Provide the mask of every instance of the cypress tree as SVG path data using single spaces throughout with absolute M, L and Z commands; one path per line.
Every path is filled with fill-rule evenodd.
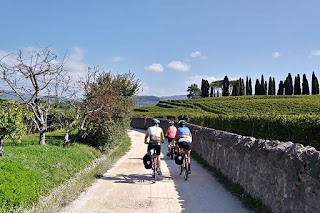
M 246 76 L 246 82 L 245 91 L 245 95 L 249 95 L 250 91 L 249 93 L 249 81 L 248 83 L 249 79 L 248 81 L 248 76 Z
M 261 87 L 259 80 L 260 79 L 256 79 L 255 88 L 255 95 L 260 95 L 260 85 Z
M 268 91 L 268 95 L 273 95 L 273 85 L 272 87 L 273 83 L 271 76 L 269 78 L 269 84 Z
M 210 87 L 210 97 L 213 97 L 213 87 Z
M 252 82 L 250 77 L 249 79 L 249 83 L 248 87 L 249 85 L 248 95 L 252 95 Z
M 244 83 L 244 79 L 240 78 L 241 79 L 240 84 L 241 85 L 240 90 L 240 96 L 244 96 L 245 94 L 245 88 Z
M 310 94 L 308 81 L 306 76 L 304 73 L 303 75 L 302 90 L 302 94 L 305 95 L 309 95 Z
M 225 76 L 223 80 L 222 87 L 222 96 L 228 96 L 230 95 L 229 90 L 229 84 L 230 84 L 229 80 L 227 76 Z
M 262 95 L 266 95 L 266 88 L 263 73 L 261 76 L 261 84 L 259 90 L 259 94 Z
M 316 95 L 319 94 L 319 85 L 318 80 L 314 72 L 312 74 L 312 95 Z
M 288 73 L 288 75 L 284 83 L 285 91 L 285 95 L 292 95 L 293 93 L 293 85 L 292 78 L 290 73 Z
M 208 97 L 209 97 L 209 84 L 207 80 L 202 79 L 201 88 L 201 97 L 205 98 Z
M 279 88 L 277 94 L 278 95 L 283 95 L 284 93 L 284 84 L 282 80 L 281 80 L 279 84 Z
M 276 95 L 276 93 L 275 80 L 273 76 L 273 85 L 272 83 L 273 91 L 273 95 Z
M 267 81 L 265 81 L 264 86 L 264 95 L 267 95 L 268 85 L 267 86 Z
M 297 95 L 301 95 L 301 86 L 300 79 L 300 75 L 299 74 L 295 77 L 294 86 L 294 94 Z

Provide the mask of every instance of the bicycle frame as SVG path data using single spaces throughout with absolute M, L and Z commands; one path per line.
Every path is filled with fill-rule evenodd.
M 189 171 L 188 170 L 188 153 L 185 149 L 181 148 L 180 147 L 180 152 L 183 156 L 183 158 L 184 156 L 183 161 L 180 167 L 180 176 L 183 172 L 184 174 L 184 178 L 187 182 Z
M 157 161 L 158 159 L 156 153 L 156 148 L 153 148 L 149 151 L 153 150 L 152 155 L 151 153 L 152 161 L 152 166 L 153 168 L 152 177 L 154 180 L 155 181 L 156 181 L 157 171 Z

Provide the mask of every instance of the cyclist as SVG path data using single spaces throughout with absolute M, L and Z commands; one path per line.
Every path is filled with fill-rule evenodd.
M 157 157 L 157 168 L 155 168 L 159 175 L 161 175 L 162 174 L 161 169 L 160 155 L 161 151 L 161 143 L 165 142 L 164 141 L 164 135 L 163 131 L 161 127 L 159 127 L 160 121 L 157 119 L 152 119 L 152 122 L 153 126 L 150 126 L 146 131 L 144 143 L 147 144 L 148 144 L 147 150 L 148 154 L 150 154 L 150 150 L 154 148 L 155 148 Z M 148 139 L 149 137 L 149 141 L 148 143 Z
M 175 136 L 176 138 L 177 129 L 174 125 L 174 123 L 175 122 L 171 121 L 169 122 L 169 126 L 166 132 L 165 136 L 169 137 L 168 138 L 168 149 L 167 156 L 170 156 L 170 144 L 173 140 L 174 142 Z
M 188 168 L 189 174 L 191 174 L 190 165 L 190 157 L 191 149 L 192 135 L 190 129 L 186 126 L 186 122 L 184 120 L 180 120 L 179 123 L 179 127 L 177 131 L 176 139 L 178 147 L 178 150 L 176 151 L 180 151 L 179 149 L 183 149 L 187 151 L 188 155 Z

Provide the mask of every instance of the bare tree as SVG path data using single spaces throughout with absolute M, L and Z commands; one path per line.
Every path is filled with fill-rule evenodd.
M 3 57 L 0 60 L 0 79 L 3 83 L 4 88 L 4 92 L 10 92 L 29 107 L 33 114 L 32 119 L 40 136 L 39 143 L 41 144 L 45 144 L 45 134 L 48 128 L 47 124 L 47 120 L 52 104 L 60 100 L 63 95 L 68 89 L 70 79 L 63 67 L 64 63 L 64 58 L 60 63 L 57 59 L 57 56 L 47 48 L 41 48 L 25 53 L 21 50 L 17 53 L 13 53 Z

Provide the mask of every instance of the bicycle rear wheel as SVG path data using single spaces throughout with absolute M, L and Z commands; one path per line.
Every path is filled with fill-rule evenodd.
M 156 181 L 157 169 L 157 157 L 155 156 L 153 156 L 153 168 L 154 168 L 152 177 L 154 180 L 155 181 Z
M 184 160 L 184 178 L 186 182 L 188 178 L 188 163 L 187 156 Z

